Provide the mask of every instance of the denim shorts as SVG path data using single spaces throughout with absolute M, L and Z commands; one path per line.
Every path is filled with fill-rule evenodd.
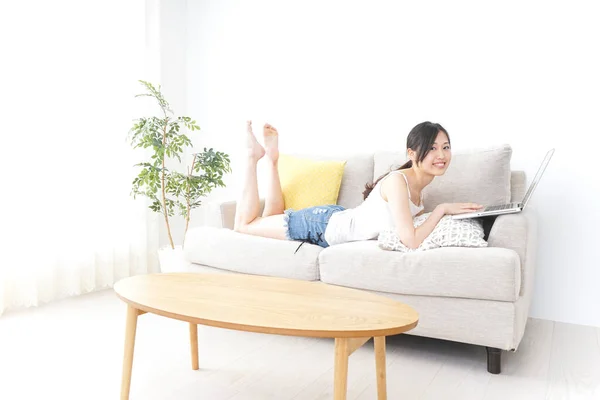
M 284 211 L 284 219 L 287 227 L 286 236 L 288 240 L 298 240 L 318 245 L 325 248 L 329 246 L 324 236 L 327 225 L 332 215 L 336 212 L 345 210 L 344 207 L 337 205 L 325 205 L 306 208 L 297 211 L 290 209 Z

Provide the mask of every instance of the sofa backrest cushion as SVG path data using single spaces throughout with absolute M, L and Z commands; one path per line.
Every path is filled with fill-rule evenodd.
M 442 203 L 463 202 L 472 202 L 484 205 L 491 205 L 507 203 L 511 200 L 511 177 L 510 162 L 512 150 L 508 144 L 484 149 L 477 149 L 454 151 L 450 166 L 444 175 L 436 178 L 424 189 L 424 196 L 425 212 L 431 211 L 437 205 Z M 397 168 L 406 161 L 405 153 L 377 152 L 374 156 L 374 170 L 373 179 L 376 179 L 384 173 Z
M 512 171 L 511 176 L 511 202 L 520 202 L 523 200 L 526 190 L 526 176 L 524 171 Z

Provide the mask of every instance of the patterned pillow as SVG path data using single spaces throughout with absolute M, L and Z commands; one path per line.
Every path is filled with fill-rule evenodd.
M 476 219 L 468 219 L 454 220 L 448 215 L 442 218 L 433 231 L 423 242 L 417 249 L 411 249 L 405 246 L 399 239 L 395 229 L 388 229 L 381 232 L 378 238 L 378 243 L 379 247 L 385 250 L 390 250 L 404 252 L 410 252 L 428 250 L 441 247 L 487 247 L 488 243 L 484 239 L 484 230 L 481 222 Z M 426 213 L 414 218 L 413 222 L 415 227 L 419 226 L 428 218 L 431 213 Z

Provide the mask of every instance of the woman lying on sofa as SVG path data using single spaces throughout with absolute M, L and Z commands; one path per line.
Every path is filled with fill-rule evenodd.
M 407 154 L 410 160 L 402 166 L 381 176 L 373 183 L 367 183 L 363 193 L 365 201 L 355 208 L 347 209 L 338 205 L 325 205 L 296 210 L 284 210 L 284 202 L 278 172 L 278 131 L 272 126 L 266 123 L 263 129 L 264 147 L 259 144 L 252 130 L 251 121 L 247 122 L 247 146 L 246 175 L 241 197 L 237 203 L 234 230 L 241 233 L 283 240 L 298 240 L 315 244 L 324 247 L 351 241 L 376 239 L 384 229 L 395 227 L 402 243 L 409 248 L 417 248 L 432 231 L 444 215 L 468 213 L 481 209 L 481 205 L 470 203 L 448 203 L 438 205 L 424 223 L 417 228 L 413 227 L 413 218 L 424 210 L 422 191 L 436 177 L 444 174 L 452 160 L 449 134 L 440 124 L 428 122 L 419 123 L 410 132 L 407 138 Z M 260 204 L 257 179 L 257 162 L 266 155 L 269 161 L 270 181 L 263 214 L 259 216 Z

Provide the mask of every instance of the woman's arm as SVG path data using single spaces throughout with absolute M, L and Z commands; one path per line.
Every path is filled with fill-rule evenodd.
M 416 249 L 434 229 L 444 215 L 443 207 L 439 206 L 434 210 L 424 223 L 417 228 L 414 229 L 413 218 L 410 212 L 408 194 L 408 190 L 404 178 L 397 174 L 392 174 L 382 183 L 382 190 L 384 195 L 384 199 L 387 199 L 399 238 L 402 243 L 409 248 Z
M 446 203 L 437 205 L 425 222 L 418 227 L 414 229 L 413 218 L 410 212 L 408 192 L 404 179 L 397 174 L 393 174 L 383 182 L 382 187 L 384 199 L 387 199 L 399 238 L 404 245 L 412 249 L 416 249 L 429 236 L 440 221 L 446 214 L 450 215 L 471 212 L 481 209 L 482 206 L 472 203 Z

